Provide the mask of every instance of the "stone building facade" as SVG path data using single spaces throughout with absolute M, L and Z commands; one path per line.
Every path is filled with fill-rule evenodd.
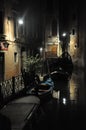
M 8 0 L 9 1 L 4 0 L 3 2 L 2 0 L 2 4 L 0 1 L 0 6 L 3 8 L 0 8 L 0 18 L 1 16 L 0 24 L 0 28 L 3 27 L 2 31 L 1 29 L 0 32 L 0 81 L 6 80 L 12 78 L 12 76 L 15 76 L 20 74 L 21 72 L 21 53 L 20 49 L 21 50 L 19 46 L 15 41 L 16 38 L 15 33 L 14 19 L 13 10 L 12 3 L 13 5 L 12 1 Z M 2 45 L 3 43 L 7 43 L 8 45 L 7 49 L 5 48 L 3 49 Z M 4 38 L 4 39 L 2 38 L 3 36 Z
M 59 24 L 60 31 L 60 39 L 62 42 L 62 38 L 61 36 L 63 32 L 67 32 L 66 33 L 68 37 L 67 43 L 68 45 L 68 51 L 70 54 L 72 58 L 74 65 L 80 67 L 84 67 L 85 65 L 84 55 L 85 53 L 84 49 L 85 43 L 84 44 L 85 37 L 84 35 L 85 31 L 85 24 L 83 24 L 85 21 L 85 12 L 84 14 L 85 6 L 84 8 L 85 3 L 83 2 L 77 2 L 73 0 L 70 1 L 69 3 L 66 1 L 61 0 L 60 3 L 60 18 L 59 16 L 60 20 L 59 19 L 60 23 L 59 21 L 60 25 Z

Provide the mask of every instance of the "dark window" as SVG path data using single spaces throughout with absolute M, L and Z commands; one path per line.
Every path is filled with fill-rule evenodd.
M 76 14 L 73 14 L 73 21 L 77 20 L 76 19 Z
M 15 63 L 18 62 L 18 56 L 17 52 L 14 52 L 14 61 Z
M 72 30 L 72 35 L 75 35 L 75 29 Z
M 52 25 L 52 36 L 56 36 L 57 34 L 57 20 L 53 20 Z

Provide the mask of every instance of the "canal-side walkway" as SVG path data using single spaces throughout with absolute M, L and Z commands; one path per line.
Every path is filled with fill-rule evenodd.
M 25 96 L 12 101 L 3 107 L 0 111 L 0 130 L 24 130 L 29 129 L 31 130 L 33 126 L 33 123 L 36 123 L 38 119 L 38 115 L 37 115 L 40 104 L 40 100 L 37 96 L 31 95 L 27 96 Z

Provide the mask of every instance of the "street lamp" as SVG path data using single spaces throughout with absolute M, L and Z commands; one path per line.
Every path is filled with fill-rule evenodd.
M 44 51 L 43 50 L 42 46 L 40 49 L 40 52 Z
M 40 54 L 42 58 L 43 48 L 41 46 L 39 50 L 40 50 Z
M 23 20 L 21 19 L 18 20 L 19 25 L 22 25 L 23 24 Z
M 64 37 L 66 37 L 67 34 L 65 32 L 61 35 Z
M 17 38 L 21 37 L 21 36 L 24 32 L 23 26 L 22 25 L 24 24 L 23 19 L 18 19 L 17 24 Z
M 63 52 L 68 49 L 68 35 L 65 31 L 62 35 L 62 52 Z

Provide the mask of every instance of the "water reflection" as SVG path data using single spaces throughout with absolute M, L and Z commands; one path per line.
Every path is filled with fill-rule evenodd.
M 63 82 L 65 81 L 59 81 L 61 82 L 57 82 L 57 86 L 55 88 L 53 92 L 53 97 L 57 99 L 58 100 L 60 104 L 62 104 L 66 105 L 69 101 L 70 97 L 69 90 L 68 85 L 69 87 L 69 81 Z M 59 89 L 56 89 L 57 88 Z
M 43 107 L 42 107 L 44 111 L 47 118 L 47 119 L 42 122 L 43 125 L 40 126 L 46 126 L 44 127 L 46 128 L 41 127 L 41 129 L 43 128 L 43 130 L 46 129 L 53 130 L 51 129 L 67 130 L 71 129 L 72 130 L 78 130 L 78 129 L 82 130 L 86 130 L 86 107 L 83 107 L 83 104 L 86 104 L 85 96 L 86 94 L 86 89 L 84 77 L 84 72 L 82 71 L 75 71 L 77 72 L 73 72 L 71 77 L 70 81 L 62 81 L 64 80 L 56 81 L 55 83 L 55 87 L 53 91 L 53 98 L 50 99 L 48 103 L 44 103 Z M 45 121 L 45 125 L 44 125 L 44 121 Z
M 80 81 L 79 78 L 77 74 L 73 73 L 72 77 L 69 84 L 70 98 L 71 101 L 77 102 L 78 94 L 80 82 L 79 84 Z
M 85 99 L 84 94 L 85 96 L 84 92 L 84 88 L 83 90 L 84 84 L 84 73 L 82 70 L 81 72 L 77 71 L 78 72 L 73 72 L 71 77 L 70 81 L 65 81 L 67 82 L 61 81 L 58 82 L 58 80 L 55 84 L 55 88 L 53 92 L 53 98 L 56 98 L 59 102 L 64 104 L 64 105 L 70 102 L 72 103 L 76 103 L 81 101 L 81 102 L 85 101 Z

